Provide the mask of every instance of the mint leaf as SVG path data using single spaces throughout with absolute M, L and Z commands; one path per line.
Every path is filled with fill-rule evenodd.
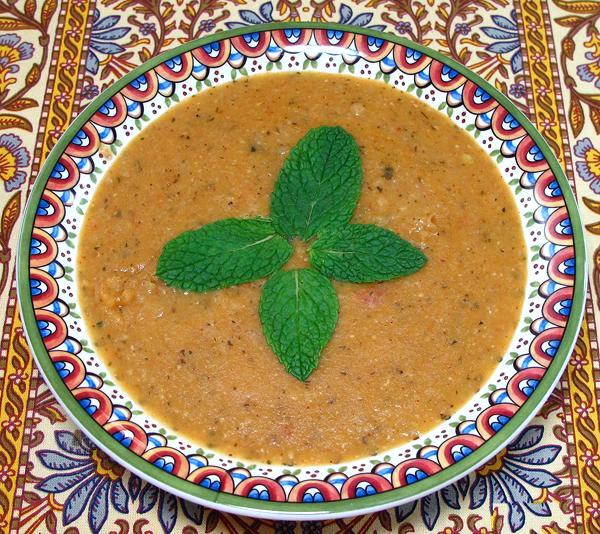
M 232 286 L 266 277 L 283 265 L 291 256 L 293 249 L 286 239 L 276 234 L 270 221 L 266 219 L 237 219 L 229 218 L 206 225 L 197 230 L 185 232 L 167 243 L 159 259 L 156 273 L 166 284 L 183 290 L 204 291 Z
M 358 283 L 383 281 L 413 273 L 422 268 L 427 260 L 426 256 L 417 248 L 401 238 L 393 232 L 375 225 L 361 224 L 352 224 L 339 229 L 322 231 L 309 251 L 311 264 L 324 275 L 338 280 Z
M 299 270 L 280 271 L 271 277 L 264 286 L 259 306 L 259 312 L 264 334 L 268 343 L 288 372 L 300 380 L 305 381 L 317 365 L 322 351 L 329 341 L 337 324 L 339 304 L 332 284 L 326 277 L 311 269 L 297 269 Z
M 353 137 L 340 127 L 320 127 L 309 131 L 292 149 L 283 166 L 271 197 L 271 215 L 276 231 L 290 238 L 298 236 L 307 241 L 318 231 L 325 228 L 343 225 L 350 221 L 359 198 L 362 178 L 362 170 L 359 149 Z

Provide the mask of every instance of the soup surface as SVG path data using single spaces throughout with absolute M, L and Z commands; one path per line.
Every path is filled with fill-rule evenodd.
M 112 164 L 88 207 L 80 244 L 77 271 L 81 302 L 93 343 L 122 387 L 146 410 L 177 433 L 207 447 L 252 460 L 286 464 L 335 463 L 380 452 L 419 436 L 450 416 L 479 389 L 505 351 L 516 326 L 524 294 L 526 253 L 516 206 L 494 163 L 472 138 L 442 114 L 414 98 L 382 83 L 335 75 L 301 73 L 257 76 L 206 91 L 173 107 L 139 134 Z M 339 323 L 315 373 L 304 383 L 287 374 L 264 340 L 257 311 L 262 281 L 202 294 L 187 293 L 166 287 L 153 273 L 164 244 L 182 232 L 227 217 L 268 216 L 271 191 L 288 150 L 312 127 L 340 125 L 351 133 L 361 147 L 364 176 L 362 194 L 353 221 L 383 225 L 425 250 L 429 264 L 414 275 L 379 284 L 335 283 L 340 305 Z M 306 251 L 298 245 L 289 266 L 306 265 Z

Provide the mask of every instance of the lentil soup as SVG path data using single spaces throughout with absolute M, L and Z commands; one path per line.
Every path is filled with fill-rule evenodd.
M 289 464 L 336 463 L 381 452 L 419 436 L 450 416 L 479 389 L 505 352 L 518 321 L 524 295 L 526 252 L 516 206 L 494 163 L 467 133 L 430 106 L 385 84 L 338 75 L 295 73 L 256 76 L 199 93 L 174 107 L 143 130 L 111 165 L 89 206 L 80 240 L 77 275 L 84 314 L 93 343 L 114 377 L 139 405 L 174 431 L 203 446 L 250 460 Z M 362 192 L 353 221 L 384 225 L 424 250 L 429 263 L 416 274 L 380 284 L 334 283 L 340 304 L 339 322 L 316 370 L 305 383 L 287 374 L 264 340 L 257 307 L 264 280 L 201 294 L 169 289 L 154 274 L 164 244 L 182 232 L 227 217 L 267 216 L 273 185 L 288 151 L 309 129 L 324 125 L 340 125 L 352 134 L 360 145 L 364 174 Z M 286 267 L 307 265 L 306 249 L 295 243 L 296 252 Z

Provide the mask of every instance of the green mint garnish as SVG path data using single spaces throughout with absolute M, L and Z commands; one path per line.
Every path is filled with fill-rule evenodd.
M 248 282 L 263 278 L 271 274 L 287 262 L 293 251 L 291 244 L 284 238 L 276 234 L 270 221 L 266 219 L 235 219 L 231 218 L 208 224 L 197 230 L 184 232 L 166 245 L 158 261 L 157 274 L 168 285 L 184 290 L 200 292 L 223 288 Z
M 414 273 L 424 266 L 427 260 L 421 251 L 391 231 L 374 225 L 362 224 L 349 224 L 360 195 L 362 172 L 359 149 L 353 137 L 340 127 L 321 127 L 309 131 L 291 151 L 283 166 L 271 198 L 271 219 L 227 219 L 206 225 L 197 230 L 185 232 L 165 245 L 158 263 L 157 274 L 166 284 L 181 289 L 201 292 L 237 285 L 272 275 L 264 286 L 259 307 L 259 313 L 266 340 L 288 372 L 300 380 L 306 380 L 318 364 L 321 353 L 333 335 L 338 316 L 338 299 L 329 278 L 350 282 L 378 282 Z M 280 270 L 294 251 L 289 241 L 296 236 L 307 241 L 317 236 L 308 253 L 313 269 Z
M 347 224 L 351 218 L 359 198 L 362 179 L 362 171 L 359 149 L 353 137 L 340 127 L 324 127 L 310 130 L 291 151 L 283 166 L 271 197 L 271 215 L 275 229 L 280 233 L 290 238 L 297 236 L 307 241 L 323 228 L 337 227 Z
M 359 283 L 384 281 L 414 273 L 422 268 L 427 260 L 422 251 L 401 238 L 393 232 L 375 225 L 361 224 L 350 224 L 332 231 L 327 230 L 322 232 L 309 251 L 311 264 L 324 275 L 337 280 Z
M 265 336 L 269 344 L 289 373 L 301 380 L 306 380 L 317 366 L 322 351 L 331 338 L 338 319 L 338 299 L 331 281 L 314 269 L 304 269 L 280 271 L 272 276 L 264 286 L 259 307 L 259 312 Z

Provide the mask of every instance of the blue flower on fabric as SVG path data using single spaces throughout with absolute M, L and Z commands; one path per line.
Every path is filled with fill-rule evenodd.
M 475 510 L 488 502 L 491 512 L 494 506 L 501 503 L 508 506 L 508 520 L 512 532 L 518 532 L 525 523 L 526 509 L 537 516 L 546 517 L 552 515 L 548 504 L 533 497 L 530 492 L 530 487 L 541 490 L 559 485 L 561 481 L 548 471 L 539 467 L 552 463 L 562 449 L 557 445 L 537 446 L 543 438 L 544 426 L 530 426 L 522 432 L 512 444 L 478 470 L 469 491 L 471 501 L 470 508 Z
M 590 187 L 596 194 L 600 194 L 600 150 L 594 147 L 591 140 L 586 137 L 579 140 L 574 147 L 574 152 L 576 156 L 584 159 L 575 163 L 577 172 L 581 178 L 589 183 Z
M 578 65 L 576 70 L 577 74 L 582 81 L 589 82 L 593 82 L 596 89 L 600 89 L 600 32 L 590 32 L 590 38 L 583 43 L 584 47 L 592 49 L 590 51 L 585 53 L 584 56 L 589 62 L 585 64 Z
M 530 488 L 541 490 L 559 485 L 561 481 L 548 471 L 539 467 L 553 463 L 561 449 L 558 445 L 537 446 L 542 439 L 544 428 L 540 426 L 530 426 L 523 431 L 513 443 L 476 471 L 474 480 L 469 476 L 419 500 L 401 505 L 395 509 L 397 522 L 402 522 L 415 512 L 418 506 L 423 521 L 429 530 L 433 530 L 440 516 L 440 506 L 444 504 L 454 510 L 461 510 L 468 494 L 470 501 L 469 509 L 473 510 L 487 504 L 493 517 L 498 514 L 495 510 L 500 503 L 508 507 L 509 524 L 513 533 L 518 531 L 524 526 L 526 510 L 543 518 L 551 515 L 550 509 L 546 502 L 533 497 L 530 492 Z
M 466 23 L 457 23 L 455 27 L 455 32 L 462 35 L 468 36 L 471 31 L 471 27 Z
M 521 98 L 525 96 L 526 94 L 526 88 L 524 84 L 520 83 L 516 83 L 511 85 L 508 93 L 516 98 Z
M 497 41 L 486 46 L 486 50 L 494 53 L 501 54 L 509 53 L 514 51 L 510 59 L 511 69 L 515 74 L 523 71 L 523 60 L 521 52 L 516 19 L 516 12 L 513 10 L 510 15 L 511 19 L 498 15 L 493 15 L 491 18 L 496 27 L 482 27 L 481 29 L 485 35 Z
M 593 62 L 586 64 L 579 65 L 576 70 L 579 77 L 582 81 L 589 82 L 594 82 L 595 88 L 600 89 L 600 69 L 600 61 L 596 61 L 595 63 Z M 588 59 L 594 59 L 590 57 L 590 53 L 588 53 L 584 56 Z
M 98 86 L 94 84 L 88 84 L 82 88 L 82 90 L 81 94 L 83 99 L 90 100 L 94 98 L 99 95 L 100 92 Z
M 78 519 L 86 511 L 89 528 L 95 534 L 100 532 L 108 517 L 110 505 L 119 513 L 128 514 L 129 495 L 121 480 L 125 470 L 97 448 L 79 431 L 56 431 L 54 435 L 60 451 L 54 450 L 43 450 L 36 453 L 44 467 L 58 472 L 45 478 L 36 485 L 37 489 L 54 494 L 69 492 L 63 504 L 63 524 L 67 525 Z
M 210 32 L 214 30 L 216 26 L 215 22 L 211 19 L 204 19 L 199 22 L 199 26 L 198 27 L 200 31 L 206 33 Z
M 14 64 L 20 61 L 31 59 L 33 56 L 34 49 L 32 44 L 28 42 L 21 42 L 21 37 L 13 33 L 0 35 L 0 67 L 6 67 L 11 66 L 11 72 L 16 72 L 20 69 Z
M 130 27 L 116 27 L 120 19 L 120 15 L 113 15 L 100 18 L 100 12 L 97 8 L 94 13 L 94 19 L 90 36 L 88 57 L 86 59 L 86 70 L 94 75 L 98 73 L 100 62 L 99 58 L 97 54 L 115 55 L 125 51 L 124 47 L 115 42 L 125 36 L 131 29 Z
M 410 502 L 400 506 L 395 509 L 396 520 L 401 523 L 412 514 L 419 504 L 422 520 L 429 530 L 433 529 L 440 515 L 440 507 L 442 503 L 455 510 L 459 510 L 461 507 L 460 502 L 466 497 L 469 486 L 469 478 L 465 477 L 457 482 L 449 485 L 438 492 L 426 496 L 419 500 Z
M 251 25 L 274 22 L 273 15 L 273 3 L 270 1 L 261 4 L 257 12 L 246 10 L 240 10 L 239 15 L 242 20 L 241 22 L 227 22 L 226 25 L 229 29 L 244 27 Z M 368 26 L 373 17 L 373 13 L 362 13 L 354 17 L 352 8 L 345 4 L 340 4 L 339 9 L 339 23 L 363 27 L 367 27 L 372 29 L 381 31 L 385 30 L 385 25 L 376 25 Z
M 28 42 L 22 42 L 19 35 L 12 33 L 0 34 L 0 95 L 8 90 L 10 85 L 14 84 L 16 81 L 14 74 L 20 70 L 19 62 L 33 58 L 34 49 L 32 44 Z
M 53 494 L 68 493 L 63 505 L 63 525 L 69 525 L 86 513 L 90 531 L 94 534 L 100 533 L 108 517 L 110 505 L 119 513 L 126 515 L 129 511 L 129 503 L 139 499 L 138 512 L 145 513 L 156 507 L 159 521 L 166 533 L 172 532 L 177 521 L 178 509 L 181 508 L 185 516 L 197 526 L 203 522 L 204 511 L 203 507 L 180 499 L 149 484 L 145 483 L 112 460 L 80 432 L 55 431 L 56 442 L 60 450 L 41 450 L 36 454 L 45 467 L 57 473 L 44 478 L 36 485 L 36 489 Z M 129 477 L 126 488 L 123 482 L 123 478 Z
M 14 134 L 10 133 L 0 135 L 0 178 L 4 184 L 5 191 L 9 192 L 17 189 L 26 181 L 27 173 L 24 169 L 30 164 L 30 155 L 26 148 L 22 144 L 22 139 Z
M 159 521 L 165 533 L 168 534 L 172 532 L 177 522 L 178 512 L 180 507 L 185 517 L 197 525 L 202 525 L 204 514 L 204 508 L 200 505 L 181 499 L 150 484 L 143 482 L 137 475 L 130 474 L 128 485 L 129 492 L 133 501 L 139 500 L 137 513 L 145 513 L 156 507 Z
M 152 22 L 147 22 L 140 25 L 140 33 L 145 36 L 149 35 L 156 32 L 156 27 L 154 23 Z
M 273 15 L 272 17 L 273 9 L 272 2 L 266 2 L 261 4 L 257 12 L 246 10 L 239 10 L 239 16 L 242 20 L 242 22 L 227 22 L 226 26 L 230 29 L 245 27 L 249 25 L 261 24 L 265 23 L 274 22 Z
M 410 32 L 412 28 L 411 24 L 409 22 L 405 21 L 400 21 L 395 25 L 395 29 L 397 33 L 401 34 L 405 34 Z
M 366 27 L 380 31 L 386 30 L 384 25 L 374 25 L 368 26 L 373 17 L 373 13 L 361 13 L 354 17 L 353 9 L 345 4 L 341 4 L 339 8 L 339 24 L 346 24 L 361 27 Z

